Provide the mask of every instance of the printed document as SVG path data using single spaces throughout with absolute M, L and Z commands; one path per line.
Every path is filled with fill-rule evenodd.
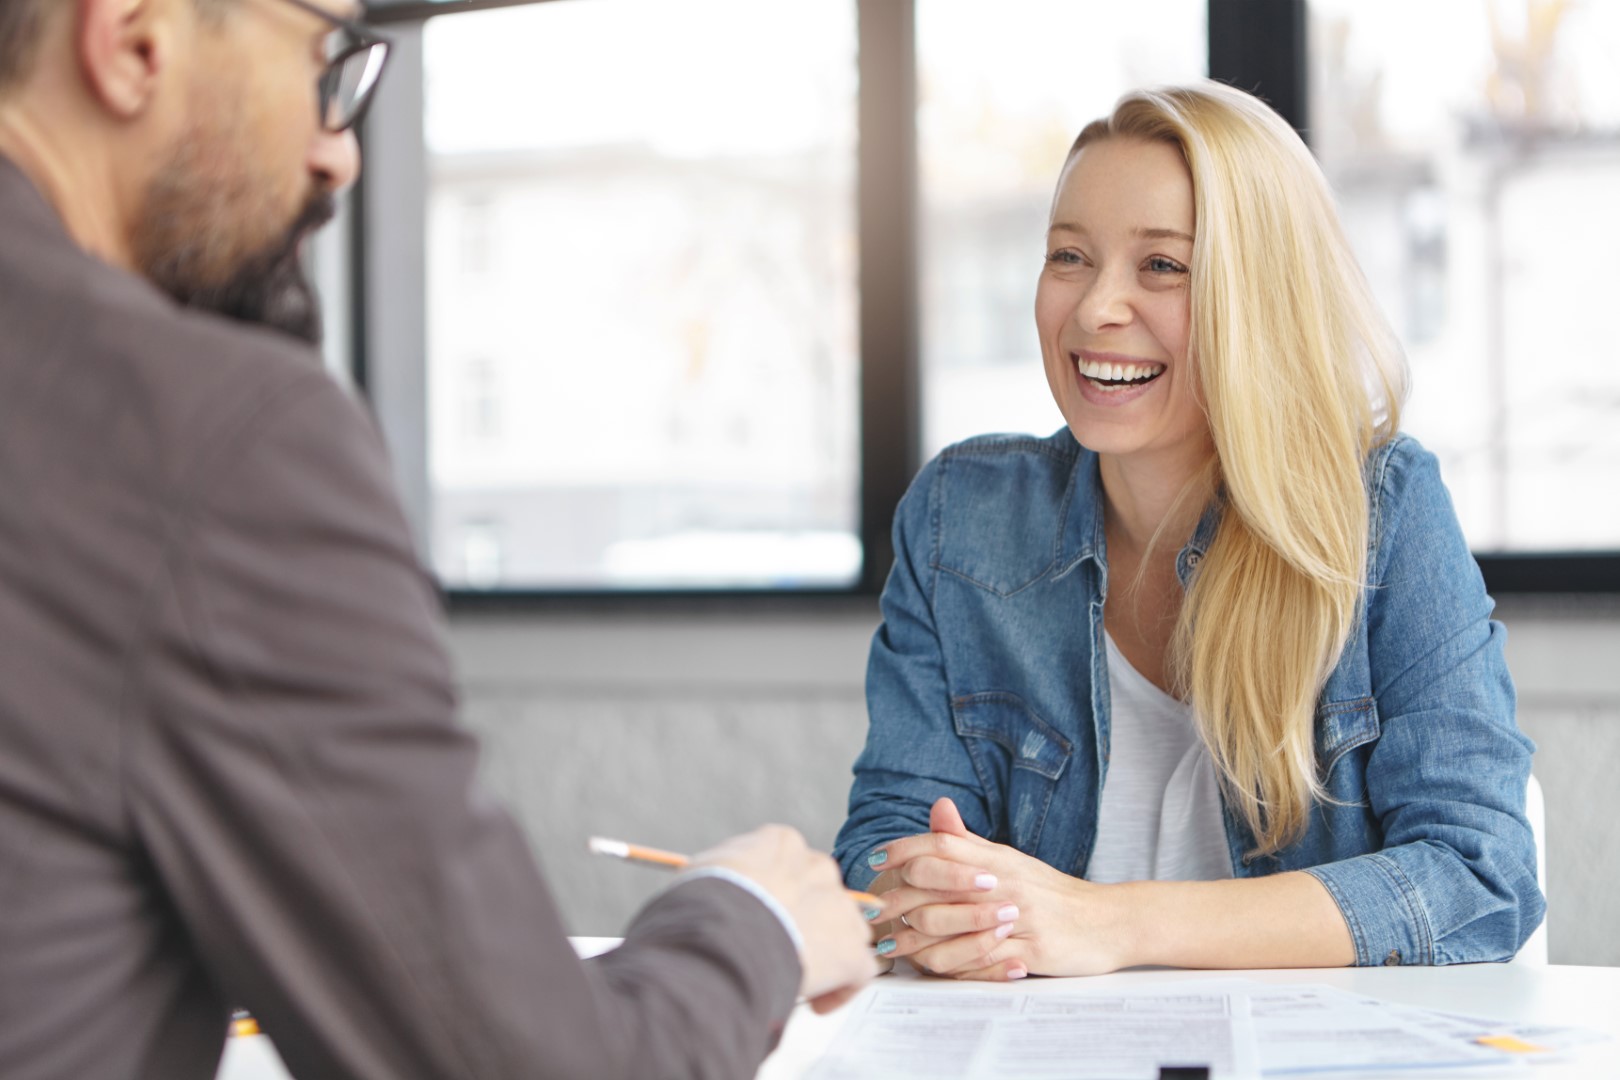
M 1096 994 L 1082 992 L 1059 994 L 931 992 L 882 987 L 865 999 L 863 1010 L 848 1019 L 835 1043 L 808 1076 L 813 1080 L 856 1080 L 860 1078 L 927 1078 L 931 1080 L 1155 1080 L 1163 1065 L 1207 1065 L 1216 1079 L 1256 1075 L 1255 1041 L 1238 995 L 1204 991 L 1195 984 L 1178 984 L 1175 991 Z
M 1275 984 L 1238 978 L 1148 984 L 1132 990 L 1027 992 L 1001 988 L 981 991 L 880 984 L 860 999 L 830 1048 L 808 1075 L 813 1080 L 874 1080 L 878 1078 L 959 1080 L 1155 1080 L 1164 1065 L 1208 1066 L 1213 1078 L 1388 1075 L 1393 1070 L 1446 1070 L 1445 1075 L 1490 1075 L 1494 1067 L 1552 1059 L 1604 1035 L 1584 1029 L 1505 1022 L 1397 1004 L 1320 985 Z

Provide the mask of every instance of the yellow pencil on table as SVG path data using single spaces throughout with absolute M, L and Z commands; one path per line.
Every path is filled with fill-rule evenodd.
M 649 863 L 675 869 L 685 869 L 690 863 L 690 857 L 681 854 L 621 841 L 592 836 L 588 842 L 588 848 L 593 853 L 633 861 Z M 860 903 L 875 907 L 882 903 L 875 894 L 848 889 L 849 897 Z

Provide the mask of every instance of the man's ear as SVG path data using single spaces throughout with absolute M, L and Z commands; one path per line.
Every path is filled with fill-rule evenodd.
M 131 119 L 143 114 L 157 95 L 176 39 L 178 6 L 173 0 L 77 0 L 77 19 L 73 29 L 75 51 L 90 93 L 107 109 L 121 119 Z

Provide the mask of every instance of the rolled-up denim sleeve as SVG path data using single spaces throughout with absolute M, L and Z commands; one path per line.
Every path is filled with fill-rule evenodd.
M 866 744 L 855 764 L 848 814 L 833 851 L 850 886 L 863 889 L 877 874 L 866 861 L 875 848 L 895 839 L 928 831 L 930 805 L 942 795 L 954 799 L 968 829 L 981 836 L 993 835 L 985 795 L 966 749 L 954 728 L 944 655 L 935 619 L 934 601 L 938 578 L 934 568 L 947 461 L 938 458 L 919 473 L 898 508 L 893 529 L 895 561 L 881 597 L 883 621 L 872 641 L 866 683 L 869 724 Z
M 1383 830 L 1381 851 L 1309 869 L 1330 891 L 1351 929 L 1358 964 L 1443 964 L 1509 960 L 1542 920 L 1546 905 L 1537 884 L 1535 843 L 1524 809 L 1533 745 L 1516 727 L 1514 689 L 1503 657 L 1504 627 L 1489 617 L 1493 606 L 1461 531 L 1433 455 L 1404 439 L 1386 457 L 1374 499 L 1372 580 L 1366 612 L 1370 671 L 1381 731 L 1368 760 L 1366 797 Z

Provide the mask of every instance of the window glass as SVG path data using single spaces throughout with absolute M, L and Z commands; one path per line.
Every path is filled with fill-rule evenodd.
M 1089 0 L 998 0 L 993 4 L 966 4 L 951 0 L 917 0 L 917 33 L 922 235 L 923 450 L 929 456 L 950 442 L 985 432 L 1014 431 L 1049 434 L 1064 423 L 1047 389 L 1033 323 L 1033 297 L 1042 262 L 1048 214 L 1057 176 L 1072 141 L 1086 123 L 1107 114 L 1120 94 L 1141 86 L 1198 79 L 1208 70 L 1206 0 L 1137 0 L 1128 4 Z
M 1620 549 L 1620 355 L 1612 326 L 1620 269 L 1612 253 L 1620 235 L 1620 80 L 1620 4 L 1596 0 L 1311 0 L 1312 144 L 1340 199 L 1346 227 L 1376 293 L 1405 343 L 1415 383 L 1404 426 L 1437 453 L 1467 534 L 1476 551 Z
M 428 410 L 433 564 L 447 587 L 610 589 L 847 587 L 859 578 L 854 176 L 856 61 L 854 3 L 738 0 L 606 0 L 595 3 L 554 3 L 433 17 L 424 29 L 428 287 Z

